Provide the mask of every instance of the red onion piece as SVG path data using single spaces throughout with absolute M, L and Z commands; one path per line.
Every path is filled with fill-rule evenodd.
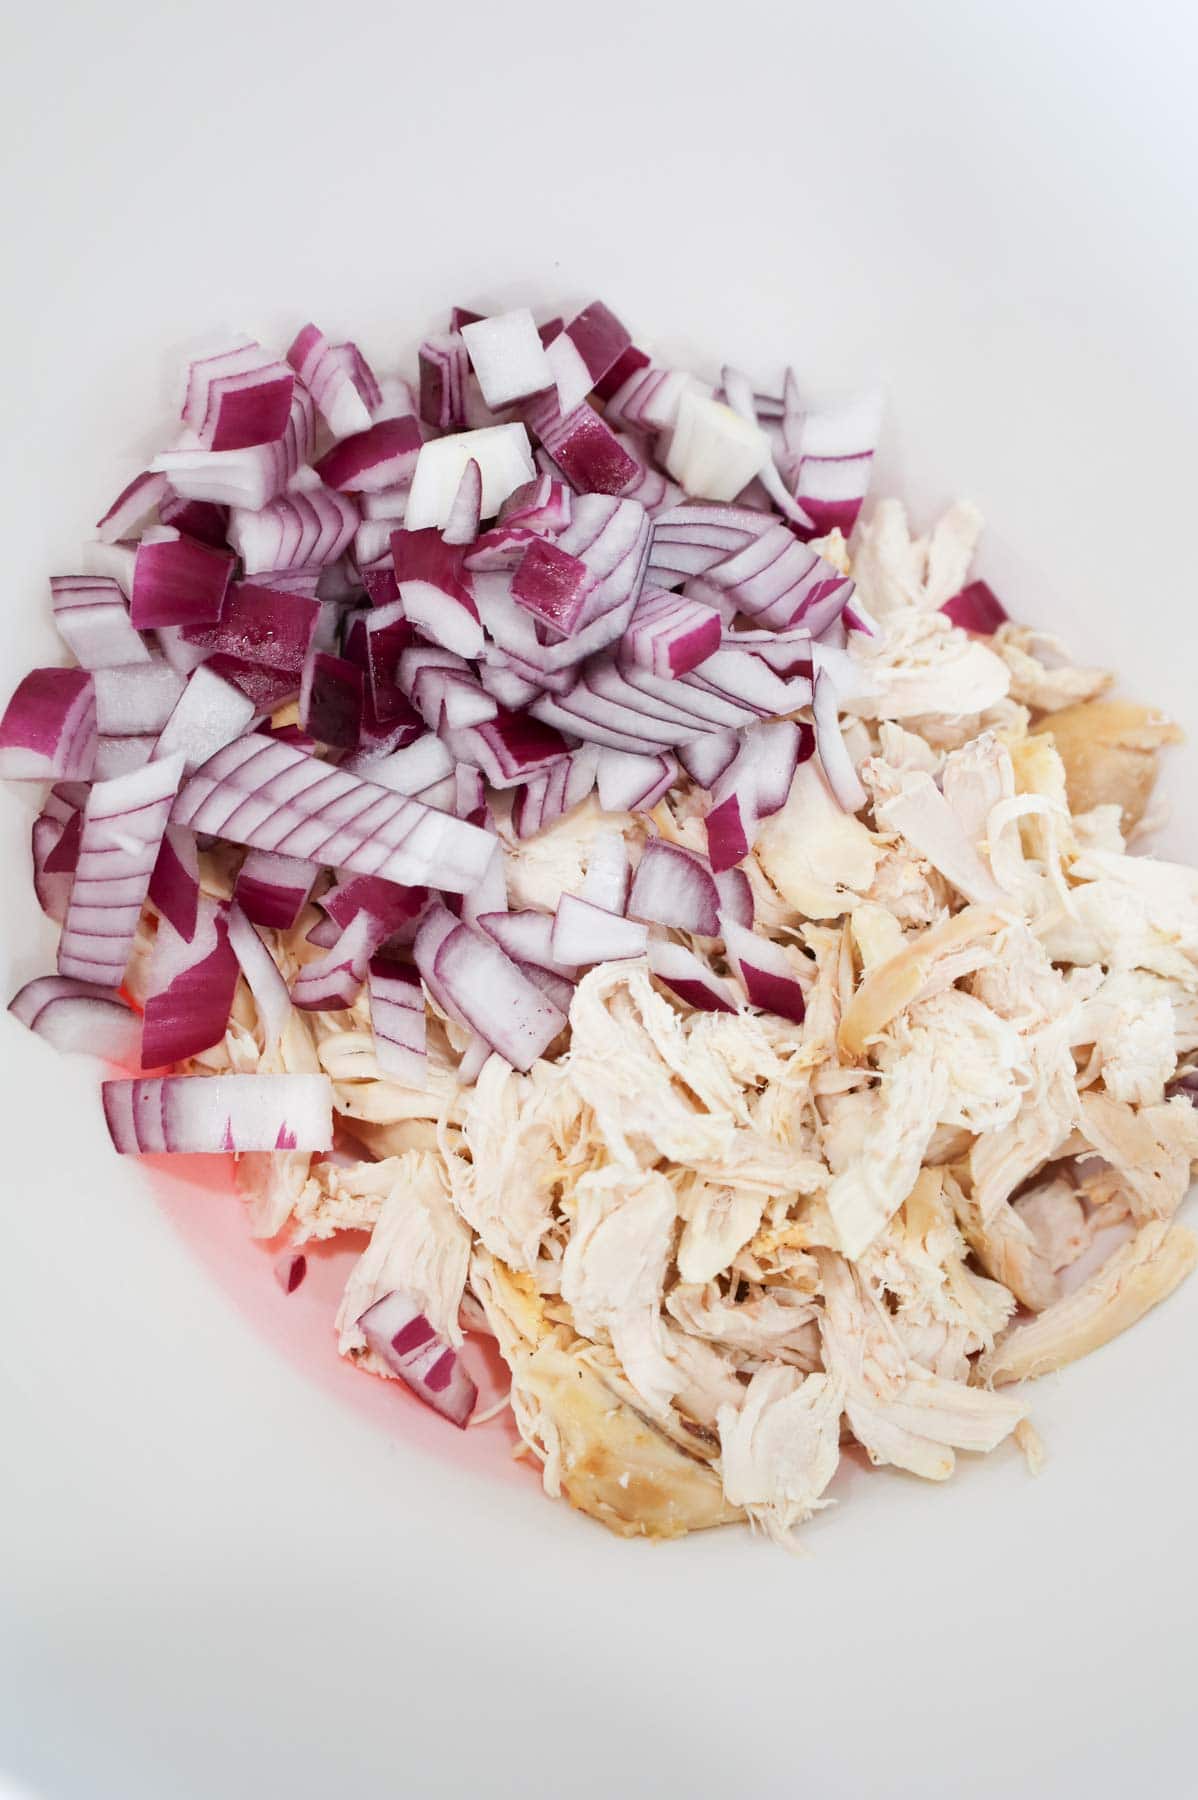
M 280 440 L 287 426 L 295 382 L 294 372 L 255 342 L 191 362 L 182 417 L 206 449 L 218 451 L 235 450 Z
M 167 479 L 163 474 L 146 471 L 135 476 L 124 488 L 96 525 L 97 536 L 102 543 L 109 544 L 133 535 L 149 520 L 158 504 L 168 493 Z
M 272 929 L 289 930 L 295 923 L 310 893 L 318 872 L 318 864 L 268 851 L 251 849 L 241 867 L 234 888 L 234 898 L 250 921 Z
M 457 1426 L 464 1429 L 477 1403 L 477 1387 L 466 1371 L 458 1352 L 437 1334 L 411 1298 L 397 1289 L 376 1301 L 357 1321 L 371 1350 L 413 1393 Z
M 158 737 L 154 752 L 156 757 L 179 753 L 183 754 L 185 772 L 190 773 L 227 744 L 246 731 L 255 715 L 255 704 L 246 694 L 207 667 L 201 666 L 191 676 Z
M 378 418 L 384 405 L 383 390 L 374 372 L 357 344 L 351 341 L 330 345 L 330 354 L 349 377 L 353 385 L 372 417 Z
M 117 582 L 110 577 L 72 576 L 51 578 L 50 585 L 55 622 L 61 636 L 82 668 L 89 670 L 120 667 L 150 661 L 150 651 L 130 621 L 128 604 Z
M 361 518 L 351 497 L 319 484 L 282 495 L 257 511 L 235 506 L 230 514 L 229 541 L 240 557 L 246 574 L 289 571 L 312 565 L 326 566 L 341 556 L 353 539 Z
M 148 888 L 182 772 L 181 755 L 152 762 L 127 775 L 93 784 L 85 804 L 78 864 L 58 954 L 58 972 L 116 989 L 122 982 Z
M 814 521 L 788 492 L 772 456 L 758 472 L 758 477 L 770 501 L 791 522 L 813 534 Z M 738 370 L 726 366 L 722 373 L 723 388 L 727 403 L 740 417 L 755 426 L 759 423 L 757 396 L 748 377 Z
M 475 1029 L 496 1052 L 525 1073 L 566 1025 L 565 1017 L 489 938 L 433 908 L 417 937 L 414 950 L 416 963 L 433 993 L 447 1000 L 455 1015 Z
M 286 1029 L 291 1010 L 291 998 L 285 981 L 270 951 L 240 906 L 234 902 L 229 906 L 226 917 L 228 941 L 252 994 L 262 1030 L 264 1054 L 269 1054 L 277 1047 Z
M 295 1291 L 305 1278 L 307 1270 L 307 1257 L 303 1252 L 288 1251 L 281 1254 L 275 1261 L 274 1272 L 276 1280 L 285 1295 L 289 1295 Z
M 54 869 L 50 867 L 51 860 L 60 848 L 69 830 L 43 812 L 34 821 L 31 834 L 34 891 L 39 905 L 45 915 L 61 924 L 65 918 L 73 880 L 74 857 L 70 869 Z M 77 856 L 78 830 L 76 826 L 74 853 Z
M 649 966 L 652 973 L 686 1003 L 697 1010 L 735 1013 L 737 1008 L 728 985 L 714 975 L 693 952 L 677 943 L 650 941 L 648 949 Z
M 8 1010 L 13 1016 L 62 1052 L 81 1051 L 130 1068 L 139 1068 L 140 1021 L 130 1007 L 105 988 L 85 981 L 59 976 L 45 976 L 29 981 L 10 1002 Z
M 371 422 L 369 409 L 358 390 L 342 357 L 315 326 L 309 322 L 299 333 L 287 351 L 287 360 L 298 376 L 335 437 L 342 438 L 367 430 Z
M 200 876 L 196 842 L 192 833 L 176 826 L 168 826 L 164 833 L 148 886 L 147 897 L 161 917 L 169 922 L 176 934 L 187 943 L 193 939 L 197 926 L 200 891 Z
M 661 589 L 644 588 L 631 622 L 621 641 L 620 652 L 623 659 L 639 665 L 664 678 L 676 677 L 687 673 L 720 649 L 723 622 L 717 611 L 696 601 Z
M 94 772 L 97 740 L 96 701 L 93 676 L 82 669 L 34 669 L 22 679 L 9 701 L 0 723 L 0 778 L 26 780 L 90 780 Z
M 158 509 L 160 522 L 164 525 L 171 526 L 181 533 L 217 548 L 227 548 L 226 540 L 229 516 L 227 507 L 207 502 L 183 498 L 172 494 L 161 502 Z
M 219 617 L 234 565 L 233 553 L 203 544 L 171 527 L 161 527 L 145 534 L 138 546 L 134 568 L 130 614 L 133 626 L 140 630 L 162 626 L 214 623 Z
M 801 1025 L 806 1014 L 803 991 L 790 962 L 781 946 L 744 928 L 725 913 L 721 921 L 727 959 L 751 1004 Z
M 338 442 L 313 466 L 326 487 L 352 493 L 378 495 L 386 491 L 407 486 L 411 481 L 423 441 L 419 422 L 410 416 L 379 420 L 363 431 Z
M 755 917 L 755 906 L 751 884 L 743 870 L 734 867 L 717 872 L 714 878 L 719 897 L 721 932 L 729 922 L 751 931 Z
M 170 718 L 185 688 L 185 679 L 165 662 L 154 661 L 122 667 L 96 670 L 93 675 L 98 731 L 101 736 L 157 736 Z
M 370 781 L 393 792 L 405 795 L 417 795 L 438 782 L 454 775 L 454 761 L 447 748 L 432 732 L 417 737 L 411 742 L 382 757 L 361 756 L 349 758 L 341 766 L 347 773 L 358 774 L 365 773 Z
M 987 583 L 979 579 L 969 583 L 942 605 L 941 611 L 957 626 L 975 634 L 990 636 L 1010 617 L 1006 609 Z
M 544 774 L 532 778 L 518 789 L 513 803 L 512 824 L 519 839 L 534 835 L 581 803 L 594 789 L 597 771 L 597 755 L 592 746 L 585 745 L 570 753 L 567 761 L 555 763 Z
M 482 475 L 478 461 L 472 458 L 466 462 L 442 532 L 442 539 L 445 544 L 453 546 L 466 546 L 474 543 L 479 533 L 482 503 Z
M 98 780 L 110 780 L 140 768 L 152 759 L 158 735 L 152 732 L 148 734 L 119 736 L 115 735 L 100 735 L 97 741 L 94 777 Z
M 450 750 L 461 759 L 480 767 L 490 785 L 499 788 L 515 786 L 536 775 L 544 773 L 548 766 L 568 759 L 570 750 L 560 734 L 534 717 L 498 709 L 495 717 L 480 724 L 450 733 L 447 740 Z
M 398 593 L 407 619 L 442 646 L 466 658 L 479 655 L 483 647 L 483 633 L 469 578 L 465 572 L 462 546 L 447 545 L 438 531 L 428 528 L 417 531 L 406 527 L 390 536 Z
M 678 759 L 692 779 L 701 787 L 711 790 L 733 762 L 740 748 L 740 739 L 736 731 L 728 728 L 689 740 L 678 748 Z
M 644 352 L 629 342 L 603 376 L 594 381 L 594 390 L 599 399 L 608 401 L 628 382 L 633 375 L 649 366 L 651 358 Z
M 709 858 L 714 871 L 727 870 L 744 859 L 754 845 L 760 822 L 785 806 L 798 764 L 812 756 L 815 741 L 810 727 L 792 721 L 781 720 L 759 725 L 746 735 L 733 761 L 717 779 L 712 790 L 712 803 L 706 819 Z
M 589 966 L 603 961 L 620 960 L 643 955 L 648 945 L 648 931 L 645 925 L 622 916 L 577 895 L 563 894 L 558 901 L 551 938 L 551 953 L 560 963 L 575 966 Z
M 461 328 L 461 334 L 487 406 L 494 411 L 548 389 L 552 382 L 552 371 L 531 313 L 528 309 L 517 309 L 490 318 L 466 323 Z
M 831 678 L 825 670 L 818 670 L 815 676 L 812 707 L 819 758 L 829 785 L 838 802 L 847 812 L 856 813 L 866 804 L 867 796 L 854 767 L 841 732 L 836 691 Z
M 767 514 L 741 506 L 684 502 L 655 519 L 648 580 L 674 586 L 682 578 L 704 575 L 770 531 L 776 523 Z
M 873 458 L 881 426 L 881 395 L 873 392 L 839 409 L 808 413 L 790 427 L 789 441 L 792 455 L 792 493 L 812 522 L 810 536 L 822 536 L 838 527 L 846 537 L 851 534 L 869 485 Z
M 567 528 L 572 518 L 572 498 L 570 488 L 563 482 L 543 472 L 509 496 L 500 509 L 499 520 L 501 526 L 525 527 L 536 533 L 557 533 Z
M 581 623 L 593 581 L 585 563 L 553 543 L 535 537 L 522 556 L 512 578 L 511 593 L 517 602 L 560 634 L 569 636 Z
M 641 755 L 605 748 L 598 753 L 597 780 L 600 804 L 604 811 L 650 811 L 676 783 L 678 776 L 678 763 L 672 754 Z
M 446 526 L 467 462 L 477 461 L 481 476 L 480 517 L 493 518 L 507 497 L 534 477 L 534 468 L 524 424 L 511 422 L 458 433 L 424 442 L 416 463 L 405 518 L 411 530 Z
M 456 430 L 465 424 L 465 392 L 469 363 L 465 341 L 460 331 L 455 328 L 451 332 L 432 337 L 421 344 L 418 352 L 420 417 L 427 424 L 442 430 Z
M 535 965 L 567 978 L 576 974 L 575 965 L 560 961 L 554 955 L 550 944 L 555 921 L 553 915 L 533 909 L 481 913 L 477 920 L 479 927 L 497 942 L 506 955 L 523 965 Z
M 170 1066 L 202 1052 L 223 1040 L 231 1010 L 239 972 L 238 960 L 230 944 L 224 909 L 206 895 L 199 895 L 197 922 L 190 942 L 176 932 L 167 916 L 161 916 L 148 971 L 148 993 L 144 1008 L 141 1061 L 148 1068 Z
M 368 971 L 368 994 L 376 1061 L 382 1075 L 407 1087 L 423 1089 L 427 1082 L 427 1016 L 423 989 L 418 971 L 412 966 L 375 958 L 370 961 Z
M 358 747 L 362 728 L 364 689 L 363 671 L 351 661 L 317 650 L 310 657 L 305 667 L 300 692 L 300 723 L 318 742 L 337 748 L 354 750 Z
M 661 839 L 651 839 L 646 846 L 633 878 L 627 911 L 631 917 L 709 937 L 717 935 L 719 930 L 719 896 L 710 867 L 698 854 Z
M 326 1151 L 332 1147 L 332 1086 L 325 1074 L 251 1074 L 176 1076 L 104 1082 L 102 1091 L 106 1121 L 114 1147 L 122 1154 L 179 1153 L 195 1154 L 277 1150 Z
M 582 493 L 621 495 L 640 478 L 641 471 L 639 463 L 621 443 L 608 424 L 585 401 L 563 415 L 559 412 L 554 396 L 528 405 L 526 416 L 531 427 L 553 462 L 570 483 Z
M 367 911 L 383 926 L 383 940 L 399 932 L 422 914 L 429 901 L 429 889 L 423 886 L 408 887 L 374 876 L 353 876 L 339 882 L 322 895 L 319 903 L 331 920 L 342 929 L 348 926 L 360 911 Z
M 498 715 L 498 705 L 479 683 L 469 662 L 442 648 L 425 644 L 416 644 L 403 651 L 395 673 L 399 689 L 407 697 L 431 730 L 453 729 L 485 723 Z
M 602 831 L 595 835 L 588 846 L 586 872 L 578 897 L 615 914 L 624 914 L 627 906 L 631 876 L 627 845 L 622 835 L 615 831 Z
M 227 747 L 185 783 L 175 807 L 174 822 L 238 843 L 350 869 L 354 873 L 378 874 L 404 885 L 434 885 L 448 891 L 465 892 L 483 877 L 494 843 L 488 833 L 322 762 L 260 734 L 250 734 Z
M 389 935 L 387 926 L 365 908 L 356 912 L 327 953 L 302 969 L 291 990 L 292 1003 L 303 1010 L 337 1010 L 352 1006 L 365 982 L 369 961 Z
M 622 356 L 631 347 L 631 336 L 620 320 L 601 301 L 592 301 L 564 327 L 563 336 L 568 339 L 584 365 L 590 389 L 608 376 Z

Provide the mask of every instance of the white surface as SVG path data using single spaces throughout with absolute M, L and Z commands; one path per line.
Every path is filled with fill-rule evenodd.
M 1121 666 L 1127 683 L 1195 726 L 1190 558 L 1179 547 L 1191 515 L 1196 247 L 1192 211 L 1194 26 L 1178 41 L 1182 8 L 1032 0 L 642 9 L 265 5 L 91 6 L 76 1 L 12 17 L 0 71 L 6 191 L 3 686 L 53 644 L 43 583 L 114 494 L 117 460 L 151 446 L 177 347 L 220 326 L 286 332 L 310 316 L 387 364 L 453 303 L 605 298 L 639 335 L 772 381 L 788 356 L 817 400 L 880 379 L 891 397 L 885 466 L 924 509 L 966 490 L 990 516 L 983 566 L 1015 609 Z M 1052 1460 L 1035 1483 L 1007 1453 L 936 1490 L 897 1475 L 856 1476 L 796 1563 L 734 1531 L 659 1549 L 624 1545 L 512 1480 L 489 1482 L 347 1409 L 265 1345 L 168 1224 L 144 1172 L 107 1152 L 92 1067 L 59 1059 L 5 1020 L 1 1400 L 6 1456 L 0 1492 L 0 1765 L 46 1800 L 181 1800 L 405 1794 L 971 1796 L 1189 1792 L 1198 1288 L 1035 1396 Z M 24 886 L 27 811 L 10 791 L 0 796 L 8 983 L 44 968 L 52 939 Z

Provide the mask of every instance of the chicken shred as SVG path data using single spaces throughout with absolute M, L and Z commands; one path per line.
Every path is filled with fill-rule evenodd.
M 899 503 L 882 501 L 852 539 L 826 538 L 822 553 L 852 579 L 878 631 L 849 633 L 842 728 L 869 800 L 856 816 L 839 808 L 815 758 L 799 766 L 784 807 L 763 822 L 745 865 L 759 933 L 782 952 L 806 1000 L 801 1024 L 740 1003 L 735 1013 L 694 1012 L 652 976 L 645 958 L 597 965 L 576 982 L 567 1034 L 525 1075 L 492 1054 L 469 1085 L 458 1075 L 468 1036 L 431 1006 L 427 1084 L 406 1089 L 379 1071 L 365 998 L 345 1013 L 293 1013 L 284 1043 L 269 1051 L 244 987 L 223 1042 L 196 1061 L 204 1069 L 326 1070 L 347 1149 L 324 1160 L 291 1153 L 239 1159 L 254 1231 L 298 1243 L 368 1233 L 336 1318 L 341 1352 L 382 1374 L 357 1324 L 367 1304 L 402 1286 L 449 1343 L 485 1326 L 510 1372 L 512 1415 L 547 1489 L 620 1534 L 665 1537 L 745 1519 L 785 1545 L 835 1496 L 844 1449 L 933 1481 L 1011 1438 L 1034 1471 L 1044 1458 L 1020 1383 L 1103 1346 L 1171 1292 L 1198 1261 L 1198 1241 L 1176 1218 L 1198 1157 L 1198 1112 L 1174 1084 L 1198 1052 L 1198 871 L 1126 851 L 1172 727 L 1149 709 L 1109 697 L 1106 672 L 1074 665 L 1055 638 L 1010 621 L 988 639 L 957 629 L 940 609 L 968 580 L 982 519 L 967 502 L 915 536 Z M 651 833 L 702 853 L 706 796 L 681 784 L 646 817 L 603 813 L 593 798 L 532 839 L 516 841 L 499 806 L 510 906 L 548 911 L 581 885 L 596 832 L 620 833 L 634 863 Z M 311 958 L 312 908 L 272 945 L 288 978 Z M 715 941 L 672 934 L 725 974 Z M 227 893 L 234 871 L 209 857 L 204 885 Z M 152 940 L 139 938 L 129 976 L 136 996 Z

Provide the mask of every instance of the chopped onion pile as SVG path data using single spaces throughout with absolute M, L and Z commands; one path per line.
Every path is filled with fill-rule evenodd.
M 416 1088 L 428 1078 L 428 1001 L 466 1038 L 461 1080 L 494 1052 L 522 1071 L 565 1040 L 574 982 L 598 961 L 637 956 L 684 1006 L 722 1012 L 746 1005 L 801 1020 L 804 987 L 784 951 L 753 933 L 753 894 L 741 868 L 763 822 L 784 807 L 798 763 L 814 754 L 846 808 L 864 799 L 838 724 L 854 675 L 845 634 L 871 628 L 847 578 L 812 540 L 833 526 L 850 532 L 865 492 L 879 419 L 873 399 L 836 413 L 804 411 L 791 374 L 773 401 L 733 368 L 715 385 L 655 361 L 599 301 L 571 318 L 538 325 L 524 308 L 488 317 L 459 312 L 420 346 L 415 382 L 375 375 L 359 349 L 306 324 L 282 356 L 246 338 L 219 345 L 186 369 L 179 434 L 103 515 L 83 573 L 51 580 L 54 621 L 78 666 L 36 669 L 19 684 L 0 722 L 0 775 L 53 784 L 32 831 L 35 886 L 43 910 L 62 924 L 57 973 L 27 984 L 10 1010 L 60 1049 L 87 1049 L 136 1071 L 184 1068 L 224 1039 L 243 977 L 254 1003 L 263 1073 L 159 1075 L 104 1083 L 104 1108 L 121 1152 L 331 1151 L 334 1089 L 325 1075 L 288 1073 L 278 1060 L 295 1009 L 363 1007 L 383 1077 Z M 607 814 L 642 813 L 648 842 L 634 869 L 620 831 L 595 832 L 582 885 L 550 911 L 508 909 L 505 856 L 594 795 Z M 469 1379 L 400 1294 L 378 1302 L 366 1336 L 399 1375 L 451 1416 L 469 1413 Z M 707 855 L 653 834 L 652 810 L 683 785 L 706 814 Z M 1003 615 L 995 596 L 975 582 L 945 608 L 970 630 L 993 630 Z M 152 934 L 141 1017 L 121 996 L 136 938 Z M 231 891 L 205 888 L 203 855 L 224 845 L 242 858 Z M 281 967 L 278 934 L 302 930 L 313 950 Z

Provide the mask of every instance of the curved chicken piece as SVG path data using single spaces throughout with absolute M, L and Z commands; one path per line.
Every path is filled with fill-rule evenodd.
M 840 1424 L 844 1401 L 844 1383 L 836 1376 L 802 1373 L 786 1364 L 771 1364 L 754 1373 L 740 1407 L 721 1407 L 718 1418 L 725 1492 L 730 1503 L 743 1507 L 777 1542 L 789 1543 L 794 1528 L 828 1503 L 822 1497 L 839 1464 Z
M 1155 1219 L 1111 1255 L 1102 1268 L 1081 1287 L 1058 1301 L 1033 1321 L 1014 1327 L 976 1367 L 977 1379 L 997 1386 L 1035 1377 L 1061 1368 L 1104 1345 L 1134 1324 L 1179 1285 L 1198 1263 L 1198 1239 L 1190 1230 Z
M 1159 751 L 1163 746 L 1182 741 L 1182 732 L 1155 709 L 1124 700 L 1092 700 L 1049 714 L 1038 723 L 1037 734 L 1050 734 L 1064 765 L 1071 811 L 1083 813 L 1103 804 L 1119 804 L 1125 831 L 1140 820 L 1148 804 L 1156 778 Z
M 952 970 L 947 986 L 993 959 L 995 948 L 985 945 L 1005 924 L 1000 915 L 986 908 L 969 906 L 956 915 L 910 939 L 896 955 L 870 968 L 841 1016 L 838 1038 L 841 1054 L 851 1058 L 863 1056 L 870 1042 L 881 1034 L 894 1019 L 916 1000 L 936 990 L 936 980 Z
M 1182 1098 L 1138 1109 L 1094 1089 L 1081 1096 L 1080 1129 L 1088 1141 L 1118 1171 L 1138 1221 L 1169 1218 L 1176 1212 L 1190 1185 L 1191 1163 L 1198 1158 L 1198 1114 L 1187 1098 Z
M 1028 1223 L 1005 1200 L 985 1218 L 977 1202 L 952 1175 L 945 1173 L 945 1190 L 963 1235 L 986 1274 L 1011 1292 L 1022 1306 L 1035 1313 L 1043 1312 L 1060 1297 L 1060 1285 L 1048 1258 Z

